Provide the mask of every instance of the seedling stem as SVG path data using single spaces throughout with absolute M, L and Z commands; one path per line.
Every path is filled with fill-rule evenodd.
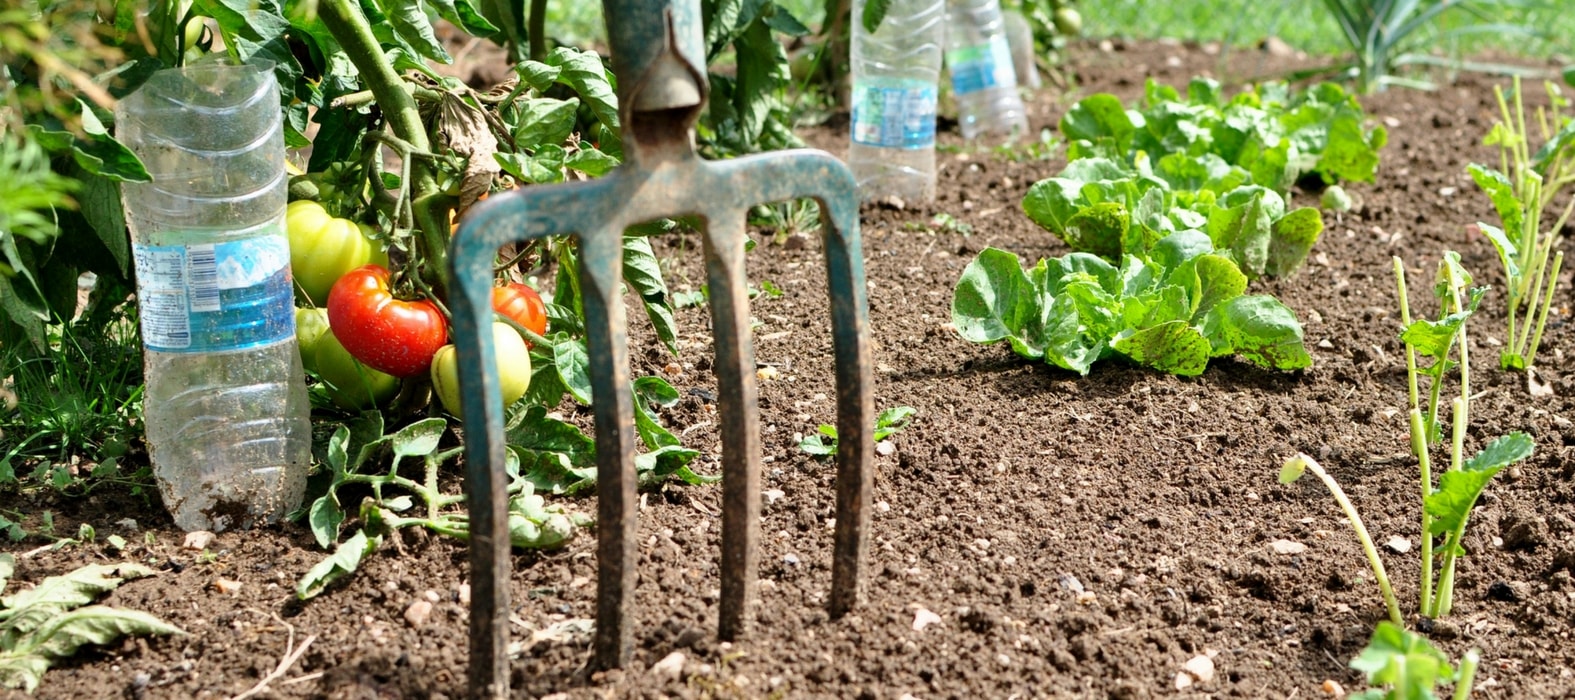
M 1321 466 L 1316 460 L 1305 454 L 1299 454 L 1287 462 L 1281 473 L 1280 482 L 1288 483 L 1298 477 L 1303 468 L 1310 469 L 1322 480 L 1344 512 L 1355 531 L 1381 590 L 1391 620 L 1398 626 L 1404 627 L 1404 622 L 1383 563 L 1359 514 L 1338 484 Z

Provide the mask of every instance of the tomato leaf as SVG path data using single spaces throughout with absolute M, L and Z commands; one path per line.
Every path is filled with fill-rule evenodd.
M 421 0 L 369 0 L 380 3 L 382 9 L 396 34 L 409 46 L 422 56 L 440 63 L 447 64 L 452 63 L 452 59 L 437 38 L 433 27 Z
M 337 541 L 339 529 L 345 518 L 343 511 L 340 506 L 334 493 L 330 492 L 325 494 L 314 501 L 310 507 L 308 514 L 308 520 L 309 526 L 319 546 L 325 548 Z
M 582 405 L 590 405 L 592 401 L 592 387 L 588 374 L 589 357 L 585 342 L 580 339 L 571 338 L 565 334 L 558 334 L 554 339 L 552 366 L 556 369 L 559 380 L 567 391 Z
M 364 530 L 357 530 L 351 537 L 338 545 L 333 553 L 312 567 L 298 582 L 296 592 L 298 599 L 306 600 L 316 596 L 333 583 L 354 572 L 365 558 L 377 549 L 381 542 L 381 537 L 369 537 Z
M 435 453 L 443 435 L 447 429 L 447 420 L 434 417 L 412 423 L 390 436 L 391 446 L 396 457 L 423 457 Z
M 625 235 L 624 240 L 622 269 L 624 281 L 639 295 L 647 315 L 658 337 L 674 355 L 679 354 L 677 342 L 677 326 L 671 305 L 669 292 L 661 273 L 661 267 L 648 237 L 640 235 Z

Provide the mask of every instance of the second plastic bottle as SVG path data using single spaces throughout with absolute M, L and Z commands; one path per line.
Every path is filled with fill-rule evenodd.
M 867 0 L 854 0 L 852 12 L 853 26 L 851 49 L 852 96 L 852 135 L 848 163 L 857 181 L 861 200 L 895 196 L 908 200 L 931 200 L 935 193 L 935 122 L 938 77 L 941 65 L 945 10 L 944 0 L 892 0 L 876 33 L 866 32 L 861 20 Z
M 998 0 L 949 0 L 947 9 L 946 63 L 958 109 L 961 132 L 965 139 L 973 139 L 985 134 L 998 134 L 1011 138 L 1027 131 L 1026 111 L 1017 90 L 1017 80 L 1002 14 Z

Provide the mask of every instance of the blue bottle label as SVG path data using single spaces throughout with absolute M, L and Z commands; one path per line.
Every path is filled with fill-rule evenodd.
M 892 148 L 917 149 L 930 148 L 934 146 L 937 91 L 934 85 L 919 81 L 858 82 L 853 89 L 852 124 L 852 140 L 863 145 Z
M 954 92 L 961 95 L 995 87 L 1016 86 L 1016 77 L 1009 46 L 1004 35 L 997 35 L 986 43 L 962 47 L 948 51 L 945 56 Z
M 138 301 L 144 345 L 154 351 L 190 353 L 238 350 L 264 346 L 289 339 L 295 334 L 288 238 L 277 227 L 269 234 L 215 244 L 159 245 L 132 245 L 138 285 Z

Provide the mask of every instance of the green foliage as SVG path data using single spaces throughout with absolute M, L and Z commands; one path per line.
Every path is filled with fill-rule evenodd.
M 1368 645 L 1350 663 L 1351 668 L 1363 673 L 1370 685 L 1382 686 L 1351 695 L 1352 699 L 1371 700 L 1431 700 L 1438 697 L 1437 690 L 1440 683 L 1455 683 L 1457 689 L 1452 698 L 1464 700 L 1468 697 L 1479 658 L 1477 651 L 1468 651 L 1462 659 L 1458 673 L 1451 665 L 1448 657 L 1423 637 L 1388 621 L 1378 623 Z
M 708 107 L 698 126 L 698 138 L 704 152 L 713 158 L 803 145 L 792 131 L 792 117 L 786 94 L 793 81 L 789 58 L 782 40 L 806 37 L 812 32 L 786 6 L 772 0 L 701 0 L 710 88 Z M 731 61 L 732 71 L 717 70 Z
M 138 464 L 141 459 L 129 459 L 132 445 L 141 434 L 142 356 L 131 305 L 126 304 L 100 322 L 97 314 L 84 316 L 73 324 L 48 325 L 44 352 L 38 353 L 26 342 L 0 346 L 0 362 L 13 382 L 0 391 L 0 488 L 19 483 L 25 488 L 48 487 L 72 494 L 82 494 L 103 483 L 123 483 L 139 494 L 151 486 L 151 474 L 145 466 L 127 467 L 120 463 Z M 75 456 L 94 460 L 86 466 L 71 463 Z
M 1534 153 L 1530 150 L 1531 138 L 1523 102 L 1520 81 L 1515 79 L 1509 100 L 1497 85 L 1495 89 L 1500 115 L 1484 139 L 1484 144 L 1499 147 L 1500 169 L 1472 163 L 1466 169 L 1497 211 L 1502 228 L 1479 222 L 1477 227 L 1493 244 L 1506 275 L 1508 313 L 1505 344 L 1499 355 L 1501 369 L 1528 370 L 1533 364 L 1562 266 L 1562 251 L 1554 251 L 1557 234 L 1569 219 L 1575 203 L 1568 205 L 1551 228 L 1542 227 L 1543 216 L 1557 195 L 1575 180 L 1575 121 L 1562 112 L 1568 102 L 1551 82 L 1546 86 L 1551 106 L 1537 108 L 1535 122 L 1545 143 Z
M 965 339 L 983 344 L 1007 339 L 1016 353 L 1086 375 L 1097 361 L 1120 356 L 1142 366 L 1187 377 L 1201 374 L 1211 358 L 1238 355 L 1248 362 L 1270 369 L 1291 370 L 1309 367 L 1312 359 L 1304 347 L 1302 329 L 1293 312 L 1271 296 L 1244 295 L 1248 279 L 1227 254 L 1220 254 L 1206 235 L 1192 229 L 1174 233 L 1124 257 L 1119 268 L 1085 252 L 1044 259 L 1025 272 L 1015 254 L 989 247 L 967 266 L 953 296 L 952 322 Z
M 908 427 L 917 410 L 911 407 L 901 406 L 884 410 L 877 417 L 873 434 L 874 442 L 880 443 Z M 819 457 L 833 456 L 837 453 L 839 441 L 837 428 L 829 424 L 820 424 L 817 429 L 817 433 L 804 438 L 800 443 L 800 447 L 805 453 Z
M 1467 0 L 1456 2 L 1441 0 L 1324 0 L 1324 5 L 1335 21 L 1354 58 L 1350 63 L 1336 66 L 1356 82 L 1360 92 L 1369 93 L 1393 85 L 1430 88 L 1431 83 L 1401 78 L 1392 74 L 1394 68 L 1408 64 L 1426 62 L 1421 56 L 1435 43 L 1454 36 L 1472 33 L 1490 33 L 1505 37 L 1512 36 L 1531 37 L 1540 33 L 1535 25 L 1496 21 L 1509 10 L 1525 4 L 1514 0 Z M 1467 23 L 1440 34 L 1425 31 L 1451 9 Z
M 1292 183 L 1305 174 L 1317 173 L 1327 182 L 1373 179 L 1385 133 L 1381 126 L 1368 133 L 1360 127 L 1365 116 L 1355 99 L 1333 84 L 1322 84 L 1304 93 L 1293 93 L 1283 84 L 1265 84 L 1224 101 L 1218 83 L 1198 78 L 1189 86 L 1185 100 L 1174 89 L 1149 82 L 1141 109 L 1126 109 L 1115 96 L 1100 93 L 1081 100 L 1066 112 L 1059 127 L 1069 143 L 1069 162 L 1059 175 L 1034 184 L 1021 203 L 1026 215 L 1076 249 L 1116 261 L 1127 253 L 1139 254 L 1155 241 L 1178 231 L 1205 231 L 1216 249 L 1250 277 L 1286 275 L 1301 265 L 1324 228 L 1321 214 L 1310 206 L 1287 211 L 1286 196 Z
M 64 575 L 47 578 L 36 587 L 0 599 L 0 687 L 20 688 L 29 693 L 36 689 L 50 666 L 73 655 L 81 646 L 110 644 L 127 635 L 184 634 L 181 630 L 145 613 L 91 604 L 99 597 L 117 588 L 126 581 L 154 575 L 152 570 L 136 564 L 126 563 L 117 565 L 87 565 Z M 5 590 L 8 579 L 14 574 L 15 560 L 10 554 L 0 554 L 0 593 Z

